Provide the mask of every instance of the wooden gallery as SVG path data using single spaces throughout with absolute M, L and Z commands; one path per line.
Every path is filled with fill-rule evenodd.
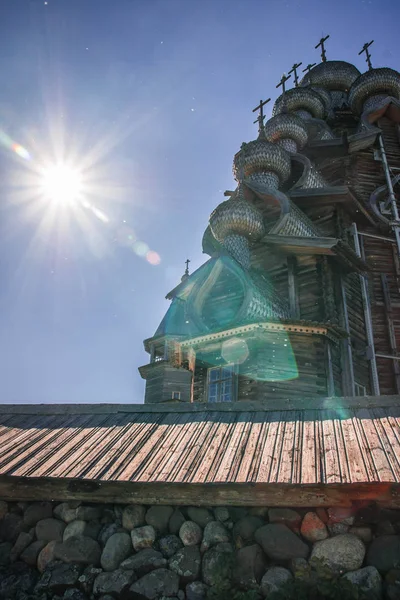
M 289 520 L 316 514 L 326 531 L 315 543 L 331 542 L 342 536 L 361 538 L 360 510 L 370 530 L 370 543 L 379 542 L 380 515 L 385 514 L 387 544 L 393 544 L 393 564 L 377 566 L 368 552 L 358 565 L 375 565 L 382 576 L 400 561 L 400 223 L 398 204 L 400 188 L 400 73 L 390 68 L 373 68 L 366 43 L 368 69 L 363 74 L 351 63 L 327 60 L 322 43 L 322 62 L 307 68 L 301 81 L 292 68 L 294 86 L 287 90 L 289 77 L 282 77 L 282 93 L 274 102 L 271 119 L 265 121 L 263 100 L 258 106 L 258 138 L 242 144 L 232 160 L 235 187 L 213 211 L 203 237 L 203 251 L 210 258 L 192 274 L 187 267 L 181 281 L 167 296 L 171 303 L 155 334 L 144 342 L 150 361 L 138 370 L 146 381 L 145 402 L 139 405 L 4 405 L 0 407 L 0 497 L 7 506 L 4 519 L 30 509 L 45 502 L 73 511 L 104 505 L 122 508 L 137 506 L 146 511 L 131 528 L 121 516 L 124 529 L 154 527 L 157 532 L 179 535 L 179 528 L 156 524 L 148 511 L 177 516 L 177 505 L 183 522 L 195 522 L 193 507 L 221 525 L 237 543 L 237 514 L 264 520 L 264 528 L 278 522 L 299 539 L 299 529 L 294 533 Z M 273 561 L 274 551 L 260 534 L 254 539 Z M 3 544 L 9 543 L 7 526 L 0 526 Z M 162 597 L 148 592 L 135 589 L 149 598 Z M 203 540 L 202 553 L 214 544 Z M 301 528 L 304 544 L 312 541 Z M 65 548 L 52 557 L 65 556 Z

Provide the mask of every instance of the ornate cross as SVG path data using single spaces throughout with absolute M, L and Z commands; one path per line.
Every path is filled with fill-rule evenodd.
M 284 96 L 286 90 L 285 88 L 285 84 L 287 80 L 291 78 L 291 75 L 287 75 L 283 74 L 281 79 L 279 83 L 276 86 L 276 88 L 278 88 L 282 86 L 282 92 Z
M 255 113 L 258 109 L 260 111 L 258 116 L 254 123 L 258 122 L 259 126 L 259 132 L 260 134 L 263 128 L 263 122 L 265 118 L 265 116 L 263 112 L 263 106 L 270 102 L 271 98 L 268 98 L 268 99 L 264 101 L 260 100 L 260 104 L 251 111 Z
M 319 42 L 315 47 L 315 49 L 321 47 L 321 56 L 322 62 L 326 62 L 326 54 L 324 44 L 326 40 L 331 36 L 329 35 L 328 34 L 325 38 L 321 38 Z
M 371 60 L 371 56 L 368 50 L 368 49 L 374 42 L 374 40 L 373 40 L 368 43 L 365 43 L 363 47 L 359 53 L 357 54 L 360 55 L 364 52 L 366 53 L 366 61 L 368 65 L 369 70 L 373 69 L 372 68 Z
M 309 73 L 308 72 L 317 64 L 315 63 L 311 64 L 308 64 L 306 68 L 302 70 L 303 74 L 305 72 Z
M 187 259 L 185 262 L 186 267 L 185 270 L 185 275 L 189 276 L 189 263 L 191 262 L 190 259 Z
M 291 67 L 293 68 L 288 72 L 289 76 L 292 72 L 294 75 L 295 88 L 296 87 L 298 87 L 298 81 L 297 70 L 302 64 L 302 62 L 295 64 Z

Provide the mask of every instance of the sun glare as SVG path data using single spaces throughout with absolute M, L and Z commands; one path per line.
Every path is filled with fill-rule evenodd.
M 60 164 L 58 165 L 53 165 L 44 169 L 42 175 L 42 182 L 43 192 L 46 197 L 61 205 L 68 205 L 74 203 L 81 197 L 82 191 L 82 179 L 79 171 L 66 165 Z

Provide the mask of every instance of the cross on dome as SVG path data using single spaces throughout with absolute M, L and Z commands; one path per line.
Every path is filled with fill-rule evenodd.
M 330 35 L 328 35 L 325 37 L 320 39 L 319 43 L 315 46 L 315 49 L 318 49 L 320 46 L 321 48 L 321 56 L 322 62 L 326 62 L 326 53 L 324 44 L 327 39 L 329 39 Z
M 258 116 L 254 123 L 258 122 L 259 126 L 259 133 L 261 133 L 262 132 L 265 116 L 263 112 L 263 107 L 269 102 L 270 102 L 271 98 L 269 98 L 263 102 L 261 99 L 259 105 L 252 110 L 252 112 L 256 112 L 258 110 L 260 111 Z
M 369 70 L 373 69 L 372 68 L 371 60 L 371 55 L 368 50 L 368 49 L 374 42 L 374 40 L 373 40 L 368 43 L 365 43 L 363 47 L 359 53 L 357 54 L 360 55 L 364 52 L 366 53 L 366 61 L 368 65 Z
M 302 62 L 298 63 L 294 63 L 291 70 L 288 72 L 289 76 L 292 72 L 294 75 L 295 88 L 296 87 L 298 87 L 298 79 L 297 70 L 302 64 Z

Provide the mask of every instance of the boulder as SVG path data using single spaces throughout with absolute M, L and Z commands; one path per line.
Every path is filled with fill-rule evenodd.
M 334 572 L 344 573 L 359 569 L 362 565 L 365 554 L 365 547 L 362 541 L 352 534 L 343 534 L 321 541 L 315 543 L 312 552 L 310 562 L 317 559 L 328 565 Z
M 375 534 L 376 536 L 385 535 L 392 535 L 396 534 L 396 532 L 395 525 L 389 520 L 382 520 L 376 525 L 375 530 Z
M 159 539 L 158 543 L 160 551 L 164 557 L 169 558 L 175 554 L 182 546 L 182 542 L 178 536 L 170 534 Z
M 23 550 L 19 557 L 23 562 L 32 567 L 36 566 L 39 554 L 46 544 L 44 541 L 36 541 L 31 543 L 27 548 Z
M 188 584 L 185 589 L 186 593 L 186 600 L 206 600 L 208 587 L 207 585 L 200 581 L 196 581 Z
M 291 578 L 292 580 L 292 575 L 288 569 L 279 566 L 275 566 L 268 569 L 261 581 L 260 590 L 263 596 L 267 597 L 272 594 L 278 592 Z
M 111 536 L 118 532 L 118 525 L 115 523 L 110 523 L 112 524 L 107 524 L 103 525 L 98 535 L 98 540 L 100 544 L 104 547 L 108 540 Z
M 354 526 L 349 529 L 349 533 L 353 534 L 366 544 L 369 544 L 372 540 L 372 531 L 370 527 L 364 526 Z
M 94 505 L 92 506 L 79 506 L 77 509 L 76 518 L 80 520 L 90 521 L 102 518 L 103 507 L 98 505 Z
M 24 532 L 21 532 L 18 537 L 11 551 L 10 558 L 12 562 L 15 562 L 24 550 L 32 543 L 34 538 L 32 534 Z
M 15 543 L 20 533 L 23 529 L 23 521 L 22 516 L 14 513 L 7 513 L 0 522 L 0 540 L 7 542 Z
M 325 525 L 315 512 L 307 512 L 302 521 L 300 530 L 302 537 L 308 541 L 313 543 L 317 541 L 323 540 L 327 538 L 329 534 Z
M 295 579 L 309 579 L 311 575 L 311 567 L 308 562 L 308 561 L 303 558 L 293 558 L 289 563 L 289 568 Z
M 270 559 L 275 560 L 289 560 L 293 558 L 307 558 L 309 551 L 308 546 L 294 533 L 286 525 L 278 523 L 264 525 L 255 532 L 255 541 L 259 544 Z
M 30 594 L 33 593 L 38 577 L 36 570 L 29 567 L 25 564 L 21 562 L 16 562 L 6 569 L 7 570 L 1 574 L 0 581 L 0 599 L 8 600 L 17 596 L 18 600 L 24 594 L 31 598 Z
M 136 527 L 141 527 L 139 526 L 145 525 L 145 520 L 146 508 L 141 505 L 130 505 L 125 507 L 122 513 L 122 526 L 129 531 L 130 531 Z
M 185 521 L 185 517 L 179 509 L 175 509 L 172 514 L 170 518 L 168 528 L 170 533 L 177 535 L 182 525 Z
M 233 538 L 237 547 L 241 547 L 249 543 L 254 542 L 254 535 L 257 529 L 265 525 L 264 520 L 257 516 L 249 515 L 241 519 L 236 522 L 233 528 Z
M 342 523 L 350 526 L 354 524 L 355 518 L 356 509 L 352 507 L 347 508 L 343 507 L 330 507 L 327 512 L 328 514 L 329 524 L 338 523 Z
M 230 517 L 228 509 L 225 507 L 217 507 L 213 509 L 214 515 L 214 517 L 216 521 L 224 522 L 229 520 Z
M 236 522 L 243 518 L 247 515 L 248 511 L 249 510 L 243 507 L 229 507 L 229 511 L 230 517 L 234 523 L 235 522 Z
M 231 537 L 228 531 L 223 524 L 218 521 L 210 521 L 205 527 L 201 546 L 201 550 L 204 551 L 217 544 L 230 541 Z
M 69 537 L 80 536 L 84 536 L 91 537 L 96 540 L 100 531 L 101 525 L 95 522 L 89 522 L 77 519 L 69 523 L 65 528 L 63 534 L 63 541 L 67 540 Z
M 234 581 L 240 588 L 247 589 L 256 588 L 266 570 L 267 566 L 266 558 L 261 548 L 257 543 L 240 549 L 236 552 L 236 564 L 234 570 Z
M 0 520 L 4 518 L 4 517 L 8 512 L 9 511 L 7 502 L 5 501 L 0 500 Z
M 57 505 L 53 510 L 53 516 L 63 521 L 68 524 L 77 518 L 77 507 L 72 507 L 69 503 L 65 502 Z
M 333 524 L 328 523 L 328 529 L 332 537 L 333 536 L 334 536 L 348 533 L 350 528 L 349 524 L 343 523 L 331 523 Z
M 169 521 L 174 511 L 172 507 L 168 506 L 151 506 L 147 511 L 145 516 L 145 520 L 148 525 L 154 527 L 155 530 L 161 534 L 166 533 L 168 530 Z
M 126 570 L 118 569 L 111 572 L 104 572 L 99 574 L 94 581 L 93 590 L 93 594 L 96 596 L 107 594 L 119 598 L 121 594 L 128 590 L 129 586 L 137 579 L 136 574 L 131 570 Z
M 56 541 L 51 541 L 46 544 L 39 553 L 37 559 L 37 568 L 40 573 L 43 573 L 49 563 L 55 560 L 56 556 L 55 552 L 57 543 Z
M 400 568 L 396 568 L 398 569 L 393 569 L 388 572 L 385 577 L 385 600 L 399 600 L 400 596 Z
M 162 569 L 152 571 L 141 578 L 130 587 L 130 591 L 135 593 L 140 594 L 149 600 L 155 600 L 162 597 L 169 597 L 177 595 L 179 588 L 179 578 L 177 574 L 167 569 Z
M 270 510 L 266 507 L 252 507 L 249 511 L 249 515 L 254 516 L 256 516 L 262 518 L 263 520 L 267 520 L 268 518 L 268 510 Z
M 13 546 L 14 545 L 10 542 L 0 542 L 0 566 L 4 566 L 8 565 L 11 561 L 11 553 Z
M 68 587 L 75 587 L 78 583 L 79 576 L 81 575 L 82 569 L 79 565 L 73 564 L 65 564 L 61 562 L 52 562 L 48 564 L 46 569 L 38 583 L 38 590 L 41 589 L 45 591 L 49 590 L 54 593 L 63 593 Z
M 192 507 L 187 508 L 187 513 L 190 520 L 194 522 L 204 529 L 208 523 L 214 520 L 212 513 L 208 509 L 200 507 Z
M 37 539 L 42 540 L 46 542 L 55 541 L 63 541 L 63 534 L 66 527 L 65 523 L 57 519 L 51 518 L 47 518 L 37 522 L 35 530 Z
M 224 581 L 232 579 L 233 559 L 233 555 L 230 553 L 220 552 L 215 547 L 206 551 L 203 556 L 202 563 L 202 575 L 204 583 L 210 586 L 217 585 Z
M 376 567 L 381 572 L 385 573 L 397 567 L 400 559 L 400 535 L 383 535 L 374 539 L 371 543 L 368 549 L 366 560 L 367 565 Z
M 279 523 L 280 524 L 284 524 L 292 530 L 292 531 L 299 532 L 300 527 L 302 519 L 300 514 L 296 511 L 288 508 L 270 508 L 268 512 L 268 517 L 271 524 Z
M 382 596 L 382 579 L 377 569 L 373 566 L 369 566 L 347 573 L 342 577 L 355 585 L 361 593 L 363 599 L 368 600 L 381 600 Z
M 97 566 L 99 564 L 101 555 L 101 548 L 97 541 L 85 536 L 70 537 L 64 542 L 56 544 L 55 551 L 55 558 L 67 563 L 71 562 L 80 564 Z
M 202 539 L 203 534 L 200 526 L 196 523 L 192 521 L 185 521 L 182 525 L 179 531 L 179 536 L 185 546 L 196 545 L 200 544 Z
M 132 554 L 132 545 L 130 535 L 127 533 L 114 533 L 108 540 L 102 552 L 100 561 L 102 568 L 106 571 L 113 571 L 119 567 L 122 562 Z
M 87 596 L 80 590 L 77 588 L 70 588 L 65 591 L 65 592 L 63 596 L 63 600 L 89 600 Z
M 180 578 L 180 584 L 186 584 L 199 578 L 201 567 L 201 556 L 198 546 L 187 546 L 177 551 L 169 560 L 169 568 L 177 574 Z
M 148 525 L 142 527 L 136 528 L 131 531 L 131 535 L 132 543 L 134 550 L 137 551 L 147 548 L 151 547 L 155 541 L 156 537 L 156 532 L 153 526 Z
M 94 582 L 97 576 L 102 573 L 102 569 L 91 566 L 87 566 L 78 580 L 80 588 L 85 592 L 89 597 L 92 593 Z
M 53 514 L 52 504 L 49 502 L 34 502 L 27 507 L 24 513 L 23 519 L 24 523 L 27 527 L 35 526 L 37 522 L 46 519 L 51 518 Z
M 163 568 L 167 566 L 167 560 L 163 557 L 161 553 L 152 548 L 148 548 L 140 551 L 134 555 L 128 558 L 121 563 L 120 568 L 127 570 L 134 570 L 138 577 L 141 577 L 153 570 Z

